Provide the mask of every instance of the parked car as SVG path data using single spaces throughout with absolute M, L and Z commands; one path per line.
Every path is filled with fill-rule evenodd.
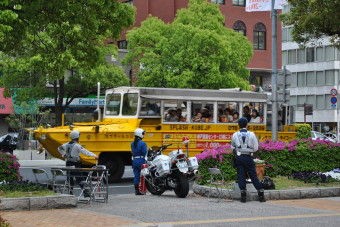
M 13 154 L 13 150 L 15 150 L 17 146 L 18 142 L 18 133 L 9 133 L 0 137 L 0 152 L 7 152 Z
M 337 140 L 337 138 L 336 134 L 335 134 L 331 132 L 327 132 L 325 133 L 324 134 L 324 135 L 332 139 Z
M 319 132 L 315 131 L 311 131 L 311 136 L 312 140 L 322 140 L 329 141 L 335 143 L 336 143 L 336 140 L 326 136 L 326 135 L 323 134 Z

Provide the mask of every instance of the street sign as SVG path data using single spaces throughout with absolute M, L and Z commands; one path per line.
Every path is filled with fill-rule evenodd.
M 337 102 L 337 98 L 335 97 L 331 97 L 331 99 L 330 100 L 332 104 L 336 104 Z
M 330 93 L 332 96 L 336 96 L 337 94 L 337 89 L 333 88 L 332 88 L 330 92 Z
M 337 104 L 331 104 L 331 108 L 335 109 L 337 106 Z

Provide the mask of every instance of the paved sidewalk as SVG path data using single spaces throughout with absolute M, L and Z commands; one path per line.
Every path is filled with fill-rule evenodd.
M 48 227 L 77 227 L 100 226 L 137 226 L 141 224 L 141 222 L 113 215 L 106 214 L 102 214 L 84 210 L 76 209 L 57 209 L 53 210 L 24 211 L 2 212 L 0 213 L 1 217 L 8 221 L 13 227 L 37 227 L 41 226 Z

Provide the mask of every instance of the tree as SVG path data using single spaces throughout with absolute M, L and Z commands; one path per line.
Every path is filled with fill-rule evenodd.
M 137 76 L 137 85 L 142 86 L 190 88 L 217 88 L 240 87 L 244 89 L 249 89 L 248 76 L 249 78 L 249 72 L 246 67 L 252 55 L 252 46 L 246 37 L 224 26 L 224 18 L 216 4 L 212 4 L 204 0 L 190 0 L 188 8 L 179 10 L 174 21 L 170 24 L 166 24 L 158 18 L 150 17 L 142 23 L 141 27 L 132 29 L 127 36 L 129 44 L 128 47 L 129 52 L 123 62 L 132 64 L 134 68 L 139 68 Z
M 282 20 L 285 25 L 293 25 L 292 36 L 294 40 L 299 43 L 305 44 L 310 41 L 313 41 L 324 36 L 330 36 L 333 44 L 340 47 L 340 36 L 339 38 L 340 30 L 340 0 L 287 0 L 291 6 L 290 12 L 281 15 Z
M 55 99 L 56 124 L 61 125 L 61 115 L 66 107 L 74 98 L 79 97 L 94 91 L 97 80 L 110 87 L 129 83 L 122 70 L 109 66 L 105 59 L 107 54 L 114 55 L 118 49 L 112 45 L 106 45 L 104 40 L 117 38 L 122 30 L 134 23 L 134 9 L 128 4 L 123 4 L 116 0 L 62 0 L 54 1 L 32 0 L 14 0 L 0 2 L 0 50 L 2 54 L 0 58 L 0 71 L 3 71 L 3 82 L 7 88 L 22 88 L 18 94 L 23 100 L 29 98 L 41 98 L 50 95 Z M 46 83 L 53 85 L 53 91 L 47 90 Z M 68 102 L 63 106 L 63 100 L 66 96 Z M 103 76 L 100 72 L 105 72 Z

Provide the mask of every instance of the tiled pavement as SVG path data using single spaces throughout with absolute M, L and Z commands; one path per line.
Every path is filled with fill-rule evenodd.
M 74 209 L 56 209 L 52 210 L 45 210 L 25 211 L 21 211 L 1 212 L 0 215 L 11 224 L 12 227 L 37 227 L 41 226 L 48 227 L 71 227 L 106 226 L 137 226 L 139 222 L 138 221 L 130 220 L 125 218 L 112 215 L 102 214 L 84 210 Z

